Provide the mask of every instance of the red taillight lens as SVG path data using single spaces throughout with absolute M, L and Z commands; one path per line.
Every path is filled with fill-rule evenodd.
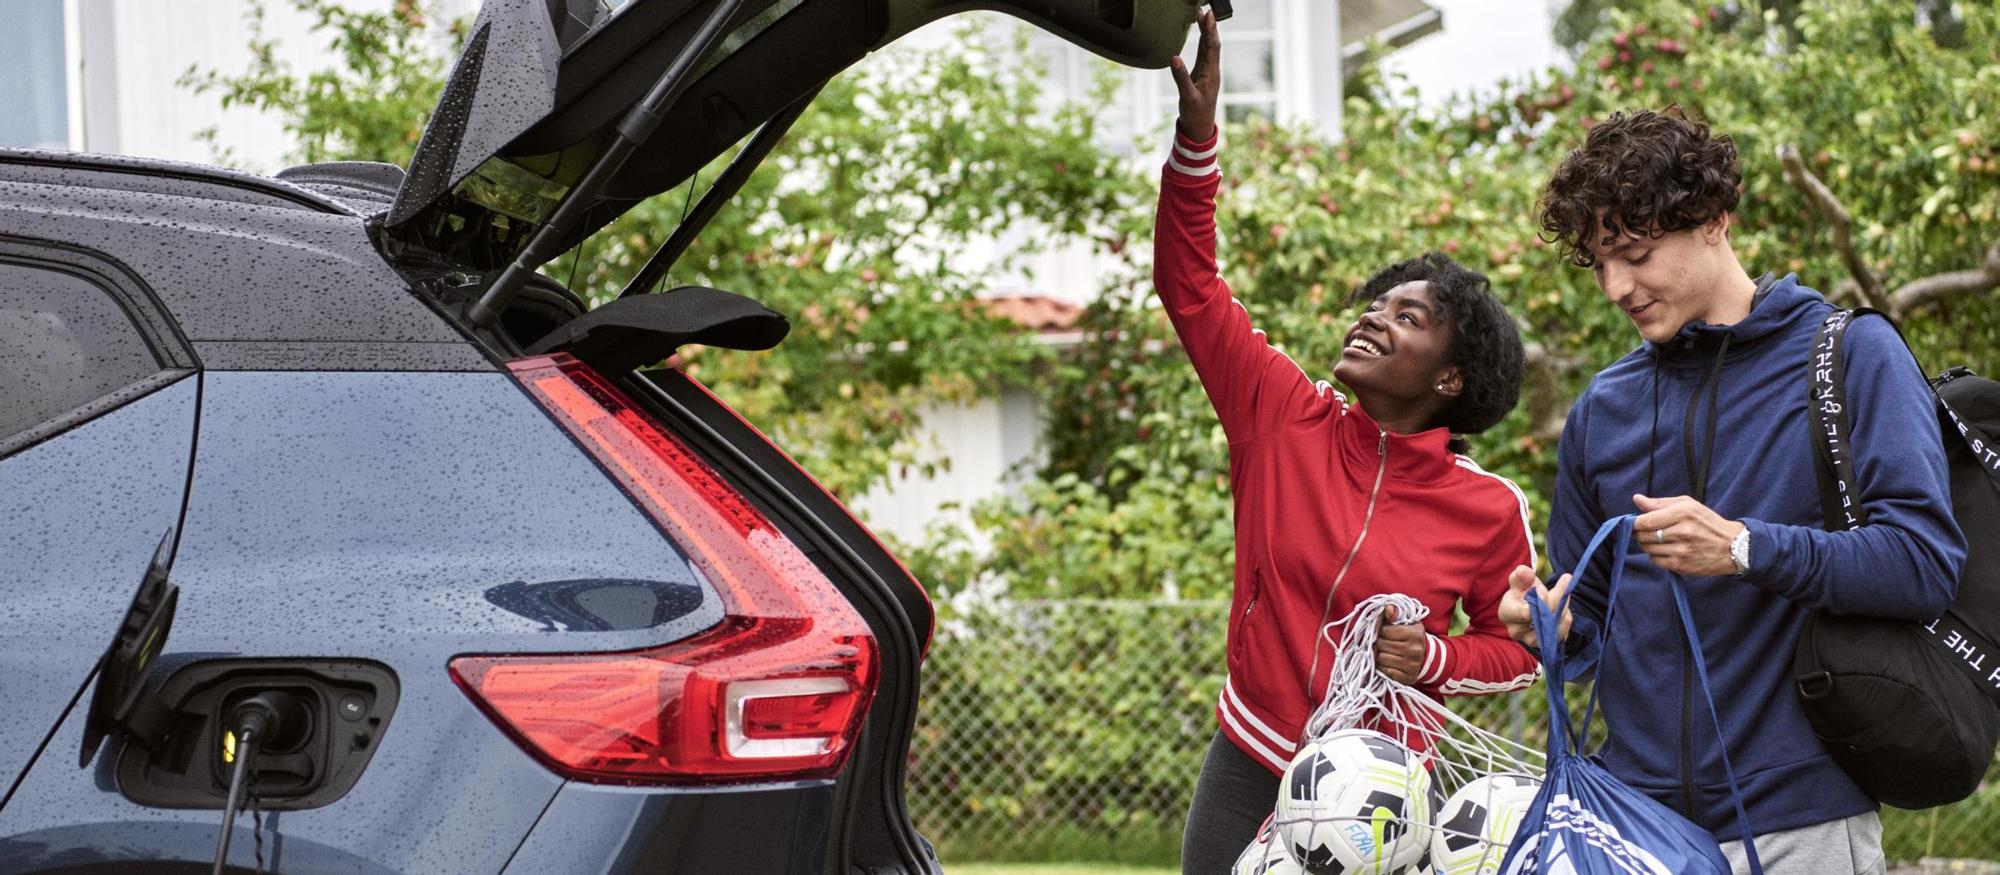
M 833 777 L 843 766 L 877 686 L 877 644 L 865 621 L 807 557 L 728 484 L 588 367 L 564 354 L 509 362 L 518 380 L 656 521 L 715 586 L 725 611 L 722 622 L 693 638 L 637 652 L 564 655 L 482 655 L 453 658 L 450 671 L 463 689 L 526 748 L 567 777 L 599 782 L 703 784 Z

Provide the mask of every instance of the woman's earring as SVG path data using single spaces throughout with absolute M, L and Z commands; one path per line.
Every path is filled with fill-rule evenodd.
M 1447 390 L 1445 384 L 1438 384 L 1436 387 L 1437 392 L 1441 394 L 1446 393 Z

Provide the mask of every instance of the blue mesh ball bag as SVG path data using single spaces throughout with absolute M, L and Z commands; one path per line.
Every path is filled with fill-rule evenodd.
M 1610 774 L 1595 757 L 1582 753 L 1582 739 L 1571 724 L 1564 691 L 1565 653 L 1558 636 L 1560 610 L 1552 611 L 1532 596 L 1528 601 L 1536 631 L 1549 703 L 1547 770 L 1544 782 L 1503 861 L 1501 872 L 1513 875 L 1730 875 L 1731 869 L 1712 834 Z M 1599 550 L 1610 543 L 1612 550 L 1602 635 L 1611 635 L 1624 556 L 1629 552 L 1633 516 L 1624 515 L 1606 522 L 1592 538 L 1574 574 L 1580 580 Z M 1696 641 L 1684 588 L 1677 575 L 1670 582 L 1685 631 Z M 1716 732 L 1720 735 L 1705 665 L 1698 648 L 1694 648 L 1697 674 Z M 1743 835 L 1753 836 L 1725 750 L 1723 758 Z M 1587 730 L 1596 707 L 1597 691 L 1594 683 L 1580 723 Z M 1763 874 L 1752 843 L 1745 842 L 1752 873 Z

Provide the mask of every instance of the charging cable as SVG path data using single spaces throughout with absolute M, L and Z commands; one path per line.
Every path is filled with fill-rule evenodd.
M 243 803 L 251 763 L 266 738 L 282 737 L 288 729 L 295 732 L 304 727 L 287 726 L 303 716 L 301 704 L 294 696 L 280 691 L 265 691 L 250 697 L 237 704 L 230 712 L 222 740 L 224 762 L 234 763 L 212 874 L 223 875 L 235 821 Z

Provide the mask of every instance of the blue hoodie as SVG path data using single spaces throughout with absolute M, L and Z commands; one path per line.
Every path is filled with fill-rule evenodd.
M 1745 577 L 1684 578 L 1716 695 L 1716 708 L 1755 834 L 1766 834 L 1856 815 L 1877 807 L 1836 765 L 1810 730 L 1789 675 L 1801 624 L 1812 610 L 1927 620 L 1940 615 L 1955 596 L 1965 541 L 1950 512 L 1946 464 L 1927 382 L 1893 329 L 1878 317 L 1855 321 L 1842 342 L 1855 470 L 1869 524 L 1847 533 L 1824 531 L 1807 410 L 1809 350 L 1818 325 L 1833 307 L 1791 276 L 1762 282 L 1749 316 L 1732 326 L 1692 322 L 1665 344 L 1646 343 L 1597 375 L 1573 406 L 1561 437 L 1547 555 L 1558 571 L 1572 570 L 1600 521 L 1635 510 L 1632 495 L 1696 496 L 1724 518 L 1744 521 L 1751 534 L 1750 570 Z M 1663 571 L 1635 548 L 1624 560 L 1618 611 L 1608 636 L 1602 633 L 1603 571 L 1586 576 L 1572 602 L 1572 680 L 1594 665 L 1610 735 L 1599 752 L 1609 771 L 1727 841 L 1740 838 L 1718 749 Z

